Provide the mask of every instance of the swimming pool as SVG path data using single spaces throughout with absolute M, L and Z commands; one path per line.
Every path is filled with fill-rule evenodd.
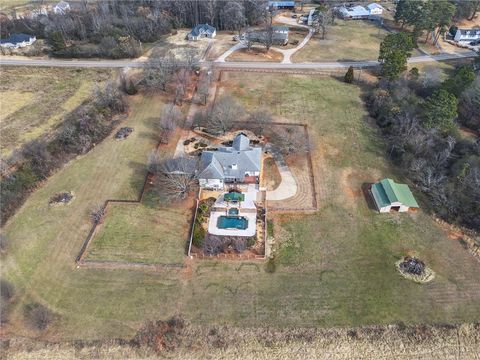
M 218 219 L 217 223 L 217 227 L 220 229 L 235 229 L 244 230 L 248 228 L 248 221 L 245 217 L 227 216 L 220 216 Z
M 228 211 L 228 215 L 238 215 L 239 211 L 237 208 L 230 208 Z

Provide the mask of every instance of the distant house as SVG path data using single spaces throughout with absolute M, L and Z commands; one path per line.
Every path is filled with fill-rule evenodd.
M 289 28 L 286 26 L 280 26 L 274 25 L 276 26 L 272 26 L 272 45 L 281 45 L 283 46 L 288 44 L 289 39 L 288 34 L 289 36 Z M 256 31 L 250 32 L 246 34 L 246 39 L 252 42 L 258 42 L 263 43 L 269 34 L 265 31 Z
M 259 147 L 251 147 L 249 139 L 244 134 L 240 134 L 235 137 L 232 147 L 221 147 L 216 151 L 203 151 L 200 160 L 200 166 L 198 175 L 199 185 L 204 188 L 222 189 L 228 183 L 257 183 L 260 175 L 261 167 L 262 149 Z
M 216 31 L 215 27 L 212 26 L 207 24 L 198 24 L 189 32 L 187 36 L 188 40 L 195 41 L 203 37 L 212 38 L 216 37 Z
M 394 211 L 401 212 L 405 212 L 411 209 L 418 209 L 419 206 L 407 184 L 397 184 L 392 180 L 387 178 L 371 186 L 371 192 L 378 211 L 382 213 Z
M 295 1 L 291 0 L 278 0 L 276 1 L 270 1 L 268 2 L 268 6 L 271 10 L 273 8 L 280 9 L 294 9 L 295 7 Z
M 480 28 L 475 28 L 477 29 L 457 29 L 457 30 L 454 37 L 454 41 L 459 42 L 469 42 L 474 41 L 480 39 Z
M 4 48 L 15 49 L 24 47 L 32 45 L 36 40 L 36 37 L 32 35 L 25 34 L 19 33 L 21 34 L 11 34 L 8 38 L 2 39 L 0 39 L 0 46 Z
M 381 15 L 383 12 L 384 8 L 380 5 L 376 3 L 372 3 L 368 5 L 367 6 L 367 10 L 369 11 L 370 15 Z
M 54 6 L 53 11 L 55 14 L 64 15 L 70 10 L 70 5 L 68 2 L 64 1 L 60 1 L 59 3 Z
M 343 6 L 338 9 L 338 11 L 340 15 L 343 19 L 368 19 L 370 16 L 370 11 L 359 5 L 355 5 L 357 6 L 346 7 L 348 6 Z

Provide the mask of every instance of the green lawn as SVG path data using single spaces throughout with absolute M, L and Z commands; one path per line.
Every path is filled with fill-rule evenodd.
M 264 262 L 187 261 L 187 269 L 158 272 L 75 269 L 74 259 L 89 229 L 88 212 L 91 206 L 108 198 L 135 198 L 141 184 L 145 159 L 153 144 L 154 123 L 163 106 L 161 98 L 136 96 L 132 101 L 132 111 L 127 123 L 136 129 L 126 141 L 118 142 L 107 139 L 86 155 L 75 160 L 50 179 L 30 197 L 16 216 L 6 225 L 5 232 L 12 245 L 10 253 L 2 263 L 2 274 L 15 284 L 20 295 L 14 315 L 15 333 L 28 334 L 23 328 L 22 305 L 32 301 L 42 302 L 59 316 L 48 333 L 55 339 L 91 339 L 132 336 L 145 321 L 166 318 L 178 313 L 194 324 L 225 324 L 247 327 L 345 326 L 380 323 L 442 323 L 480 320 L 480 265 L 459 243 L 448 238 L 424 210 L 416 214 L 381 215 L 370 209 L 361 190 L 363 185 L 388 175 L 398 181 L 404 180 L 396 169 L 390 167 L 383 155 L 383 145 L 362 104 L 362 89 L 330 78 L 250 73 L 228 73 L 222 78 L 225 83 L 224 93 L 234 95 L 249 108 L 268 106 L 277 115 L 287 120 L 310 123 L 310 138 L 314 141 L 313 161 L 320 211 L 314 215 L 274 216 L 274 234 L 277 246 L 276 272 L 266 273 Z M 436 279 L 428 285 L 420 285 L 402 278 L 395 270 L 394 261 L 407 254 L 417 254 L 436 272 Z M 106 219 L 106 225 L 125 218 L 136 226 L 124 231 L 143 235 L 153 233 L 163 211 L 178 213 L 176 206 L 159 211 L 158 216 L 150 209 L 132 208 L 132 212 Z M 73 190 L 77 196 L 70 206 L 50 209 L 47 204 L 50 195 L 63 190 Z M 185 217 L 179 215 L 169 232 L 186 227 Z M 424 198 L 415 192 L 421 207 L 425 209 Z M 110 238 L 114 238 L 118 227 L 113 227 Z
M 352 20 L 348 21 L 336 19 L 334 24 L 329 29 L 326 39 L 321 39 L 321 35 L 317 33 L 312 38 L 301 50 L 294 54 L 292 58 L 293 62 L 309 62 L 332 61 L 374 60 L 378 58 L 379 47 L 381 42 L 387 33 L 387 31 L 375 25 L 373 22 L 360 20 Z
M 2 66 L 0 74 L 0 128 L 1 134 L 0 153 L 3 158 L 10 155 L 13 150 L 18 148 L 26 142 L 50 132 L 63 120 L 63 116 L 72 111 L 88 98 L 92 96 L 96 86 L 100 86 L 105 81 L 111 77 L 113 71 L 101 69 L 39 68 Z
M 143 263 L 178 264 L 183 262 L 185 253 L 184 249 L 188 239 L 190 217 L 188 211 L 166 208 L 154 207 L 143 204 L 111 204 L 109 208 L 104 222 L 95 236 L 89 248 L 86 260 L 114 261 Z

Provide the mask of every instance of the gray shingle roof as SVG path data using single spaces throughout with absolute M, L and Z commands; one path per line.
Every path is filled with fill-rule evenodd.
M 250 142 L 245 135 L 241 134 L 236 136 L 232 147 L 221 147 L 216 151 L 206 151 L 202 152 L 200 163 L 200 170 L 198 178 L 205 179 L 219 179 L 232 178 L 243 181 L 246 172 L 256 172 L 260 171 L 262 149 L 258 147 L 250 147 Z
M 198 24 L 191 30 L 190 35 L 195 36 L 195 37 L 200 35 L 202 33 L 211 33 L 215 32 L 215 28 L 213 26 L 206 24 Z

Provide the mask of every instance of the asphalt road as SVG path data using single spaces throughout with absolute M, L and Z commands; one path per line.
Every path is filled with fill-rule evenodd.
M 94 68 L 111 68 L 140 67 L 144 66 L 145 60 L 108 60 L 104 59 L 98 60 L 77 60 L 43 59 L 11 58 L 0 56 L 0 65 L 23 66 L 69 67 Z M 374 61 L 330 62 L 306 63 L 292 63 L 252 62 L 209 62 L 203 61 L 202 64 L 211 65 L 216 68 L 255 69 L 309 69 L 313 70 L 320 69 L 338 69 L 347 68 L 352 65 L 355 68 L 362 68 L 378 66 L 378 61 Z M 412 57 L 407 61 L 410 63 L 416 63 L 438 61 L 455 59 L 475 57 L 477 53 L 473 52 L 462 54 L 451 54 L 427 55 Z

